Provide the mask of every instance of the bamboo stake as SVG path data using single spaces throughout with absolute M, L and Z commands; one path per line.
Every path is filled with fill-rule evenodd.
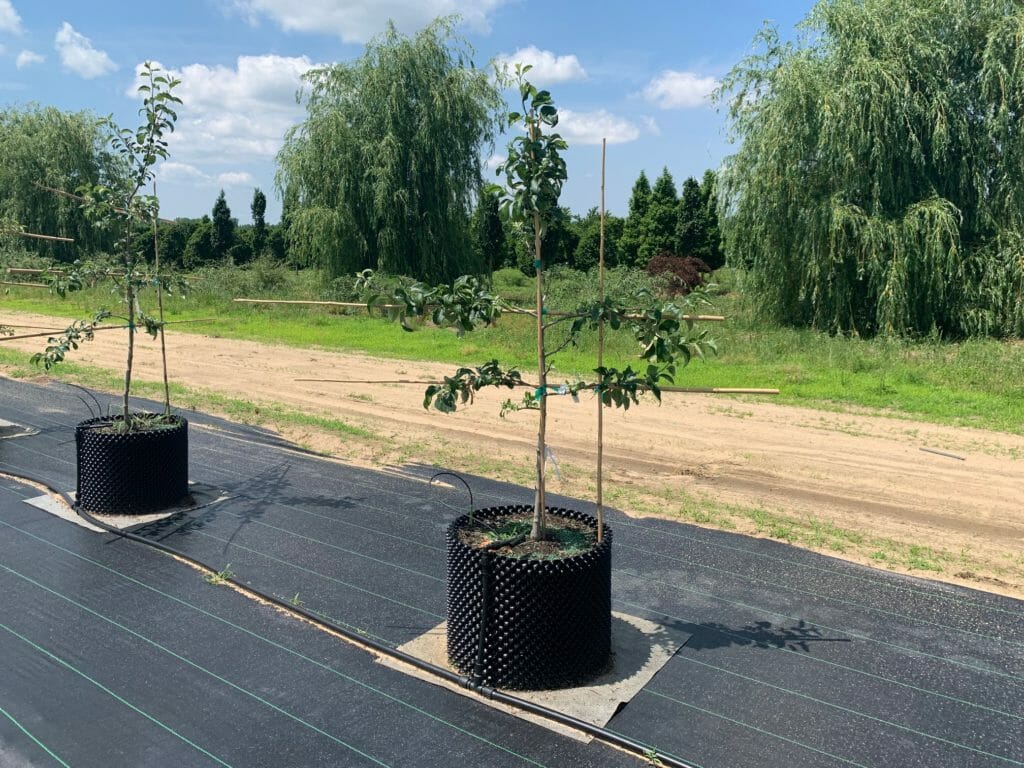
M 164 312 L 161 281 L 157 280 L 156 285 L 158 308 L 158 317 L 160 322 L 159 333 L 165 400 L 165 416 L 169 417 L 171 413 L 169 384 L 164 325 Z M 158 222 L 154 218 L 153 223 L 153 239 L 155 263 L 153 268 L 158 276 L 160 272 L 160 256 L 158 240 Z M 157 185 L 154 178 L 153 183 L 153 196 L 157 199 Z
M 332 306 L 366 309 L 366 303 L 330 301 L 265 299 L 236 298 L 232 300 L 237 303 L 241 303 L 299 305 Z M 383 309 L 395 309 L 400 308 L 405 305 L 389 304 L 374 305 Z
M 17 286 L 39 288 L 49 288 L 50 286 L 46 284 L 29 282 L 13 281 L 0 281 L 0 285 Z
M 67 328 L 61 328 L 40 333 L 15 336 L 0 336 L 0 342 L 28 338 L 37 338 L 51 336 L 64 332 Z M 166 322 L 165 325 L 193 323 L 213 322 L 216 318 L 203 318 L 201 319 L 192 319 Z M 118 329 L 123 329 L 128 327 L 128 325 L 110 325 L 106 326 L 96 326 L 91 330 L 98 331 Z
M 53 241 L 73 243 L 74 239 L 70 238 L 38 234 L 19 231 L 15 233 L 23 237 L 38 239 L 49 241 Z
M 366 309 L 366 304 L 355 302 L 321 301 L 311 300 L 296 300 L 236 298 L 232 302 L 240 303 L 325 306 L 334 306 L 350 308 Z M 717 315 L 682 315 L 683 319 L 696 322 L 720 322 L 726 320 L 725 316 Z M 527 315 L 536 318 L 536 311 L 518 308 L 501 308 L 502 313 Z M 568 312 L 544 312 L 546 317 L 577 317 L 577 314 Z M 399 309 L 405 305 L 387 304 L 377 304 L 375 308 L 388 309 Z M 637 319 L 643 316 L 638 314 L 626 314 L 625 317 L 629 319 Z
M 64 269 L 46 269 L 24 268 L 15 268 L 11 267 L 6 269 L 7 274 L 34 274 L 53 273 L 64 274 Z
M 56 331 L 31 334 L 26 334 L 15 336 L 0 337 L 0 342 L 31 338 L 38 338 L 52 336 L 56 333 L 62 333 L 65 329 L 54 330 Z M 119 329 L 127 328 L 127 325 L 116 325 L 114 326 L 101 326 L 91 329 L 95 331 Z
M 44 185 L 38 182 L 33 182 L 34 186 L 57 195 L 83 202 L 88 202 L 87 198 L 62 190 Z M 113 210 L 123 215 L 129 215 L 125 209 L 115 208 Z M 174 220 L 160 218 L 159 221 L 163 223 L 174 224 Z
M 758 395 L 778 395 L 781 390 L 770 388 L 712 387 L 685 387 L 665 386 L 659 388 L 661 392 L 692 394 L 735 394 Z M 324 383 L 378 385 L 399 384 L 432 385 L 438 385 L 444 382 L 437 380 L 413 380 L 407 379 L 375 380 L 328 379 L 322 378 L 295 378 L 294 382 L 315 383 Z M 536 385 L 528 382 L 523 382 L 514 386 L 536 388 Z M 598 385 L 592 384 L 585 388 L 596 391 Z
M 596 476 L 597 538 L 598 544 L 603 542 L 603 425 L 604 403 L 600 392 L 598 392 L 597 405 L 597 457 Z M 605 180 L 606 158 L 606 138 L 602 138 L 600 201 L 599 256 L 599 299 L 603 304 L 605 297 Z M 599 369 L 603 368 L 603 358 L 605 339 L 605 324 L 603 316 L 599 322 L 598 335 L 597 364 Z

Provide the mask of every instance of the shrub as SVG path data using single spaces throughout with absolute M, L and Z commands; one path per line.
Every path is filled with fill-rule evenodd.
M 664 251 L 649 260 L 646 269 L 647 273 L 652 276 L 661 276 L 666 282 L 667 290 L 670 295 L 684 295 L 690 293 L 693 289 L 704 285 L 706 281 L 705 275 L 710 274 L 712 270 L 703 260 L 691 256 L 681 257 L 669 252 Z

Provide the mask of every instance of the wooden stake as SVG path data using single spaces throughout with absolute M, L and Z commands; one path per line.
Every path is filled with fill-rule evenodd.
M 335 306 L 340 307 L 366 309 L 366 303 L 350 302 L 326 301 L 302 300 L 280 300 L 266 299 L 236 298 L 232 300 L 237 303 L 272 304 L 326 306 Z M 395 309 L 400 308 L 405 305 L 389 304 L 380 304 L 374 306 L 384 309 Z
M 44 185 L 38 182 L 33 182 L 34 186 L 57 195 L 83 202 L 88 202 L 87 198 L 62 190 Z M 118 208 L 113 208 L 116 212 L 125 215 L 129 215 L 126 210 Z M 163 223 L 174 224 L 174 220 L 160 218 L 159 221 Z
M 15 234 L 25 237 L 49 241 L 53 241 L 73 243 L 74 239 L 64 237 L 54 236 L 24 232 L 15 232 Z
M 158 316 L 160 323 L 159 332 L 165 400 L 165 416 L 171 416 L 169 384 L 164 325 L 164 311 L 161 282 L 157 279 L 156 286 L 158 305 Z M 155 218 L 152 224 L 154 253 L 155 261 L 154 266 L 155 274 L 160 275 L 160 257 L 158 237 L 158 223 Z M 153 183 L 153 197 L 157 200 L 157 185 L 154 178 Z
M 0 336 L 0 342 L 28 338 L 36 338 L 52 336 L 63 333 L 67 328 L 61 328 L 40 333 L 15 336 Z M 165 325 L 192 323 L 213 322 L 216 318 L 204 318 L 202 319 L 196 319 L 173 321 L 166 322 Z M 95 326 L 92 331 L 98 331 L 118 329 L 123 329 L 129 327 L 126 325 Z
M 38 288 L 49 288 L 50 286 L 46 284 L 16 281 L 0 281 L 0 285 L 16 286 Z
M 604 404 L 601 391 L 597 391 L 597 461 L 596 474 L 597 540 L 599 545 L 603 540 L 603 422 Z M 600 199 L 599 256 L 599 301 L 604 302 L 605 296 L 605 185 L 606 151 L 606 138 L 602 138 L 602 145 Z M 599 369 L 603 368 L 603 358 L 605 339 L 605 324 L 603 316 L 599 323 L 598 334 L 597 365 Z
M 313 300 L 286 300 L 243 298 L 234 298 L 233 302 L 240 303 L 324 306 L 332 306 L 361 309 L 366 309 L 366 304 L 355 302 L 321 301 Z M 683 319 L 698 322 L 718 322 L 726 320 L 725 316 L 717 315 L 683 315 Z M 499 310 L 504 313 L 528 315 L 532 317 L 536 316 L 536 311 L 516 308 Z M 575 317 L 574 313 L 560 312 L 545 312 L 546 317 Z M 377 304 L 375 308 L 386 309 L 398 309 L 404 306 L 395 304 Z M 626 318 L 638 318 L 642 315 L 634 314 L 626 314 Z
M 700 387 L 672 387 L 666 386 L 658 388 L 663 392 L 693 394 L 736 394 L 759 395 L 776 395 L 780 393 L 779 389 L 763 388 Z M 313 378 L 295 378 L 294 382 L 317 383 L 360 384 L 401 384 L 436 385 L 444 383 L 438 380 L 413 380 L 405 379 L 383 380 L 360 380 Z M 536 388 L 535 384 L 528 382 L 522 382 L 516 386 L 523 387 Z M 587 388 L 596 391 L 597 385 L 593 384 Z

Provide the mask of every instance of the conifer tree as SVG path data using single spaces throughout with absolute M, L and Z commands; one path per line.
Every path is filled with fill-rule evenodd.
M 234 245 L 235 223 L 232 218 L 230 209 L 226 201 L 224 190 L 222 189 L 219 194 L 212 209 L 212 217 L 211 246 L 213 258 L 218 260 L 226 258 L 230 249 Z
M 637 254 L 640 265 L 645 265 L 652 258 L 662 252 L 674 252 L 676 245 L 676 233 L 678 217 L 678 200 L 673 178 L 666 166 L 653 186 L 648 207 L 643 219 L 642 238 Z
M 642 170 L 633 186 L 631 195 L 628 205 L 628 213 L 624 223 L 622 236 L 619 246 L 620 263 L 635 266 L 640 264 L 638 253 L 643 240 L 644 220 L 650 203 L 651 189 L 646 173 Z

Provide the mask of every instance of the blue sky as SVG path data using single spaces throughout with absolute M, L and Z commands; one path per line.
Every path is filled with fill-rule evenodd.
M 476 50 L 477 66 L 502 56 L 534 62 L 533 81 L 550 88 L 563 115 L 560 131 L 569 140 L 568 180 L 561 201 L 580 214 L 599 202 L 600 137 L 608 137 L 606 203 L 610 212 L 625 214 L 631 186 L 641 169 L 653 180 L 666 165 L 678 182 L 717 167 L 731 150 L 726 140 L 724 115 L 708 102 L 706 94 L 747 51 L 764 20 L 771 20 L 787 38 L 813 5 L 811 0 L 693 2 L 658 0 L 605 3 L 539 0 L 180 0 L 166 4 L 133 4 L 75 0 L 0 0 L 0 105 L 32 103 L 113 115 L 122 126 L 136 126 L 135 72 L 145 59 L 157 61 L 182 79 L 180 121 L 171 146 L 172 157 L 159 171 L 158 182 L 165 217 L 208 214 L 221 187 L 235 216 L 246 224 L 254 186 L 268 193 L 268 220 L 275 221 L 281 209 L 273 189 L 274 157 L 286 129 L 302 119 L 303 111 L 294 98 L 302 73 L 313 65 L 358 58 L 367 40 L 382 31 L 388 17 L 404 32 L 413 33 L 438 14 L 463 14 L 462 32 Z M 494 156 L 504 154 L 500 141 Z

